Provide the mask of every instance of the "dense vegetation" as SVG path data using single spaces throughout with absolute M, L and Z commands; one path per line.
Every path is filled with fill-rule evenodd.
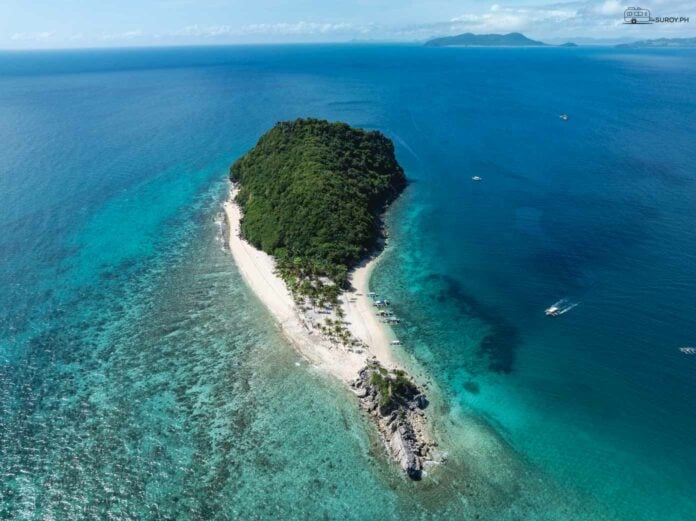
M 409 380 L 404 371 L 400 370 L 396 370 L 391 374 L 383 367 L 374 364 L 367 367 L 370 371 L 369 383 L 377 388 L 379 396 L 380 413 L 387 414 L 393 410 L 398 406 L 406 403 L 418 394 L 418 390 L 414 383 Z
M 314 299 L 334 301 L 346 281 L 348 270 L 364 257 L 374 245 L 380 234 L 380 213 L 405 187 L 405 175 L 395 158 L 393 143 L 379 132 L 369 132 L 342 124 L 313 119 L 299 119 L 295 121 L 278 123 L 260 139 L 255 147 L 231 166 L 230 178 L 239 185 L 237 200 L 243 211 L 241 230 L 244 238 L 256 247 L 275 256 L 281 274 L 295 292 Z

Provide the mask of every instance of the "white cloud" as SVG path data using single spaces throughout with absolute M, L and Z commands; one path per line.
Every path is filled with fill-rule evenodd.
M 157 35 L 157 38 L 166 38 L 205 39 L 209 38 L 230 39 L 234 37 L 265 36 L 317 36 L 337 34 L 364 33 L 372 31 L 374 27 L 370 24 L 359 26 L 343 22 L 320 22 L 300 21 L 295 22 L 265 23 L 249 24 L 236 28 L 229 25 L 207 25 L 193 24 L 176 31 Z
M 618 15 L 622 14 L 626 6 L 617 0 L 607 0 L 601 4 L 595 7 L 595 11 L 601 14 L 606 15 Z
M 342 41 L 358 38 L 377 40 L 421 41 L 435 37 L 471 32 L 476 33 L 492 33 L 521 32 L 534 39 L 562 42 L 576 37 L 641 39 L 665 36 L 686 37 L 694 35 L 696 24 L 655 24 L 644 27 L 626 27 L 623 23 L 623 0 L 526 0 L 532 2 L 552 1 L 556 3 L 518 5 L 519 0 L 493 0 L 485 4 L 474 2 L 466 4 L 468 10 L 433 23 L 396 24 L 387 20 L 383 22 L 348 22 L 344 20 L 308 20 L 235 25 L 229 20 L 222 20 L 217 24 L 192 23 L 177 30 L 144 31 L 137 29 L 103 34 L 87 31 L 62 34 L 58 32 L 18 32 L 4 37 L 18 46 L 46 46 L 64 43 L 71 45 L 126 45 L 155 43 L 162 44 L 231 43 L 237 42 Z M 655 16 L 696 16 L 696 0 L 644 0 Z M 195 0 L 160 0 L 166 3 L 192 2 Z
M 102 35 L 101 39 L 107 41 L 124 41 L 131 40 L 139 38 L 146 36 L 142 30 L 131 30 L 126 32 L 116 33 L 107 33 Z
M 337 23 L 322 23 L 301 21 L 293 23 L 253 24 L 246 25 L 241 28 L 240 32 L 244 34 L 264 34 L 297 35 L 309 35 L 338 33 L 343 33 L 357 29 L 351 24 L 341 22 Z
M 573 3 L 550 6 L 528 7 L 505 7 L 498 4 L 493 4 L 488 11 L 480 14 L 466 14 L 451 19 L 454 24 L 470 24 L 478 28 L 502 29 L 514 27 L 526 27 L 536 23 L 561 22 L 577 16 L 578 12 Z
M 179 36 L 201 37 L 204 38 L 218 37 L 233 34 L 234 32 L 229 25 L 218 25 L 206 26 L 195 24 L 183 28 L 183 29 L 173 34 Z
M 553 23 L 561 23 L 576 17 L 578 13 L 575 3 L 547 6 L 525 7 L 507 7 L 496 4 L 491 5 L 488 11 L 477 14 L 464 14 L 451 19 L 450 33 L 455 33 L 462 30 L 477 31 L 506 31 L 527 29 L 535 25 Z
M 626 28 L 623 22 L 623 11 L 628 4 L 623 4 L 618 0 L 571 0 L 552 4 L 524 5 L 510 5 L 494 3 L 487 7 L 474 7 L 473 10 L 452 18 L 447 22 L 423 24 L 402 29 L 399 33 L 404 36 L 411 34 L 415 38 L 451 35 L 467 32 L 479 33 L 522 32 L 531 37 L 542 40 L 549 38 L 562 41 L 576 37 L 640 39 L 664 36 L 687 37 L 694 35 L 694 24 L 651 25 L 649 29 L 642 27 L 642 35 L 637 33 L 636 28 Z M 696 0 L 646 0 L 646 7 L 651 7 L 654 15 L 667 12 L 672 16 L 687 16 L 696 12 Z
M 46 40 L 52 37 L 54 33 L 50 32 L 35 32 L 31 33 L 23 32 L 18 32 L 20 33 L 15 33 L 10 36 L 10 39 L 14 41 L 41 41 Z

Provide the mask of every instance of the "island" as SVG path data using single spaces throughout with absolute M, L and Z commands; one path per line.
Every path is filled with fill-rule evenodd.
M 690 38 L 665 38 L 642 40 L 629 43 L 623 43 L 615 46 L 619 48 L 692 48 L 696 47 L 696 37 Z
M 394 351 L 396 340 L 386 322 L 393 320 L 388 301 L 378 299 L 369 289 L 369 277 L 385 240 L 382 214 L 406 187 L 405 175 L 395 156 L 393 143 L 381 133 L 316 119 L 299 119 L 277 124 L 260 138 L 256 146 L 235 162 L 230 169 L 231 195 L 225 206 L 230 250 L 243 278 L 275 318 L 282 332 L 300 353 L 313 364 L 345 382 L 376 426 L 387 452 L 411 479 L 420 479 L 426 467 L 439 459 L 427 420 L 428 399 L 397 360 Z
M 431 47 L 446 47 L 455 46 L 478 47 L 532 47 L 547 46 L 542 42 L 533 40 L 528 38 L 522 34 L 514 32 L 506 34 L 480 34 L 466 33 L 454 36 L 443 37 L 432 39 L 426 42 L 424 46 Z

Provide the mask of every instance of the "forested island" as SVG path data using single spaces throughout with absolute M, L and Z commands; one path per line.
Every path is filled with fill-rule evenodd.
M 379 132 L 352 128 L 346 124 L 313 119 L 298 119 L 294 121 L 279 123 L 263 136 L 252 150 L 233 164 L 229 178 L 239 186 L 237 201 L 243 212 L 241 227 L 244 238 L 256 247 L 275 257 L 281 275 L 295 293 L 333 302 L 346 283 L 348 270 L 354 266 L 374 248 L 380 235 L 380 215 L 406 186 L 405 174 L 395 158 L 393 143 Z
M 322 367 L 347 383 L 377 427 L 387 451 L 409 477 L 420 480 L 426 464 L 436 460 L 435 447 L 426 427 L 427 400 L 421 389 L 399 364 L 392 353 L 393 333 L 383 324 L 392 313 L 378 307 L 386 304 L 373 301 L 368 287 L 370 268 L 383 238 L 382 214 L 406 187 L 404 171 L 396 160 L 393 143 L 381 133 L 315 119 L 299 119 L 278 123 L 260 138 L 256 146 L 231 166 L 232 195 L 226 206 L 226 216 L 230 228 L 229 245 L 241 274 L 278 321 L 283 332 L 297 349 L 318 367 Z

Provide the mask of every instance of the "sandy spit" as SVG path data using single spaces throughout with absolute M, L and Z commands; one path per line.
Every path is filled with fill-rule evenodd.
M 351 290 L 344 292 L 341 298 L 346 324 L 352 335 L 364 343 L 363 348 L 349 348 L 330 342 L 315 326 L 319 318 L 299 309 L 284 282 L 275 272 L 275 262 L 271 256 L 255 248 L 240 237 L 241 208 L 233 201 L 238 189 L 233 187 L 224 207 L 229 232 L 228 245 L 237 266 L 246 283 L 275 318 L 281 330 L 298 352 L 315 365 L 347 383 L 353 382 L 370 357 L 375 357 L 384 367 L 398 368 L 390 342 L 394 339 L 391 331 L 381 323 L 375 314 L 372 302 L 368 295 L 370 274 L 378 258 L 368 260 L 350 274 Z

